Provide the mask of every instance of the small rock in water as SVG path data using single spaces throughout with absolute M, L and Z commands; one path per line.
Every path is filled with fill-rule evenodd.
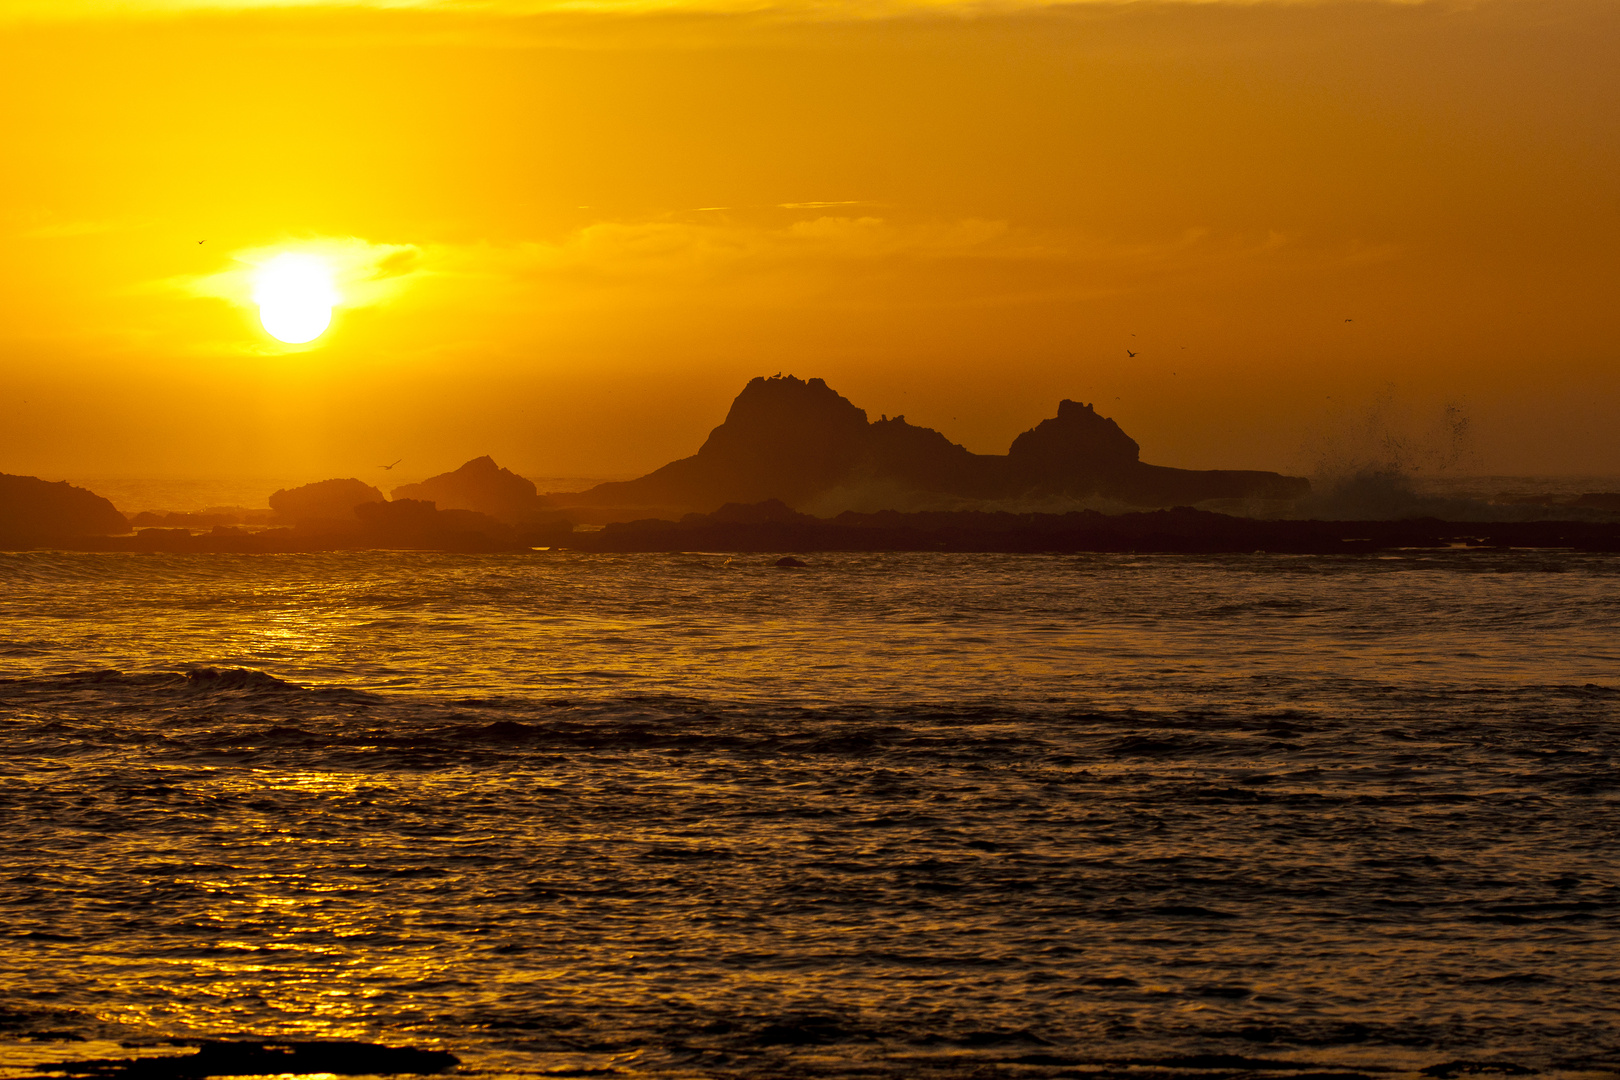
M 50 1072 L 87 1080 L 198 1080 L 202 1078 L 297 1073 L 324 1073 L 336 1075 L 423 1075 L 443 1072 L 460 1064 L 459 1059 L 447 1052 L 338 1040 L 311 1040 L 303 1041 L 209 1041 L 201 1043 L 192 1055 L 58 1062 L 44 1067 Z
M 1512 1062 L 1457 1060 L 1429 1066 L 1421 1070 L 1422 1075 L 1440 1080 L 1453 1080 L 1458 1077 L 1494 1075 L 1501 1076 L 1521 1076 L 1533 1074 L 1536 1070 Z
M 802 568 L 807 566 L 807 562 L 791 556 L 786 556 L 776 561 L 773 565 L 779 568 Z

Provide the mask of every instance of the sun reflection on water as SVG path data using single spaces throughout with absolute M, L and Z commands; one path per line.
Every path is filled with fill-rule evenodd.
M 1404 1031 L 1444 999 L 1425 1046 L 1462 1045 L 1484 1029 L 1560 1046 L 1604 1023 L 1612 927 L 1581 912 L 1606 910 L 1612 830 L 1588 812 L 1616 754 L 1612 670 L 1613 561 L 1583 574 L 1478 574 L 1402 587 L 1368 564 L 1292 577 L 1197 562 L 854 558 L 791 587 L 768 571 L 745 587 L 700 560 L 552 562 L 354 556 L 246 562 L 204 589 L 192 578 L 78 591 L 53 579 L 16 599 L 18 638 L 59 641 L 78 674 L 6 682 L 15 773 L 0 777 L 6 829 L 0 1000 L 96 1018 L 98 1036 L 260 1036 L 403 1041 L 565 1069 L 696 1069 L 687 1053 L 780 1064 L 771 1054 L 823 1055 L 848 1072 L 885 1050 L 966 1062 L 979 1035 L 1031 1030 L 1061 1050 L 1130 1031 L 1132 1052 L 1199 1030 L 1287 1029 L 1311 1037 L 1348 1016 L 1368 1031 Z M 223 649 L 289 657 L 270 674 L 212 689 L 173 670 Z M 1437 693 L 1420 662 L 1465 647 L 1468 694 Z M 1334 1063 L 1387 1066 L 1398 1053 L 1369 1035 Z M 147 562 L 171 575 L 215 574 L 214 564 Z M 28 616 L 48 604 L 84 604 L 75 619 Z M 1413 970 L 1449 972 L 1441 994 L 1408 977 Z M 1544 1026 L 1549 994 L 1561 1003 L 1558 1032 Z M 132 673 L 84 672 L 85 656 Z

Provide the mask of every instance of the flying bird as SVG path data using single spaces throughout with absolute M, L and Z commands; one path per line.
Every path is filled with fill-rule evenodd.
M 1347 318 L 1343 320 L 1348 323 L 1349 322 L 1353 322 L 1353 318 Z
M 199 245 L 203 244 L 207 241 L 205 240 L 201 240 L 197 241 L 198 246 Z
M 1126 349 L 1128 357 L 1132 357 L 1133 358 L 1137 356 L 1137 353 L 1128 349 Z
M 391 470 L 403 460 L 402 458 L 397 460 L 393 463 L 388 465 L 377 466 L 384 470 Z

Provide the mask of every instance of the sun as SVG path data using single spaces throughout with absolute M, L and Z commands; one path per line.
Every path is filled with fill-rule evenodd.
M 263 264 L 255 275 L 254 302 L 259 306 L 261 324 L 271 336 L 286 344 L 305 344 L 320 336 L 330 325 L 333 306 L 339 301 L 330 268 L 321 257 L 300 253 L 284 253 Z

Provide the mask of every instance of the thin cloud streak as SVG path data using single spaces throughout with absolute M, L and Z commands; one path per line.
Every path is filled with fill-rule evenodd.
M 210 274 L 181 277 L 162 284 L 191 296 L 221 299 L 243 308 L 255 307 L 253 278 L 259 267 L 281 254 L 296 253 L 318 256 L 331 268 L 343 307 L 370 307 L 386 302 L 424 273 L 420 249 L 411 245 L 372 244 L 359 238 L 345 237 L 293 241 L 232 252 L 233 266 Z
M 252 276 L 255 266 L 286 250 L 318 254 L 332 266 L 345 308 L 384 305 L 409 288 L 422 302 L 529 311 L 548 303 L 574 303 L 591 296 L 636 297 L 641 302 L 692 302 L 774 306 L 790 299 L 814 304 L 851 291 L 851 281 L 869 272 L 888 282 L 918 280 L 921 295 L 940 303 L 1022 303 L 1130 292 L 1179 278 L 1240 273 L 1293 274 L 1400 258 L 1401 251 L 1392 245 L 1318 245 L 1277 233 L 1248 237 L 1196 229 L 1159 241 L 1121 242 L 1064 231 L 1027 230 L 1002 221 L 979 219 L 902 223 L 875 217 L 821 216 L 778 226 L 657 222 L 599 222 L 553 240 L 502 244 L 380 244 L 353 237 L 312 239 L 233 252 L 233 266 L 211 274 L 177 278 L 159 284 L 186 295 L 251 307 Z M 857 286 L 851 295 L 865 296 L 870 287 Z
M 1069 230 L 1032 229 L 988 219 L 899 222 L 874 217 L 820 216 L 781 225 L 602 221 L 553 238 L 510 243 L 381 243 L 355 237 L 310 237 L 231 251 L 226 265 L 210 272 L 148 281 L 134 291 L 189 302 L 221 303 L 251 317 L 256 267 L 287 251 L 318 255 L 332 268 L 341 313 L 386 307 L 413 351 L 460 349 L 467 333 L 481 327 L 493 340 L 526 339 L 547 328 L 589 325 L 604 314 L 621 323 L 635 312 L 765 312 L 791 307 L 833 312 L 992 309 L 1081 302 L 1177 289 L 1189 281 L 1296 279 L 1404 257 L 1398 245 L 1325 243 L 1279 233 L 1244 235 L 1198 229 L 1156 239 L 1111 239 Z M 120 323 L 78 327 L 77 338 L 152 340 L 155 332 L 169 355 L 281 354 L 289 351 L 252 336 L 191 338 Z
M 1468 0 L 0 0 L 0 21 L 61 22 L 159 18 L 183 15 L 280 12 L 359 11 L 437 13 L 459 16 L 503 18 L 552 15 L 590 16 L 701 15 L 784 16 L 809 21 L 840 21 L 942 14 L 961 16 L 990 15 L 1028 9 L 1071 7 L 1187 6 L 1333 6 L 1369 4 L 1395 6 L 1466 6 Z

